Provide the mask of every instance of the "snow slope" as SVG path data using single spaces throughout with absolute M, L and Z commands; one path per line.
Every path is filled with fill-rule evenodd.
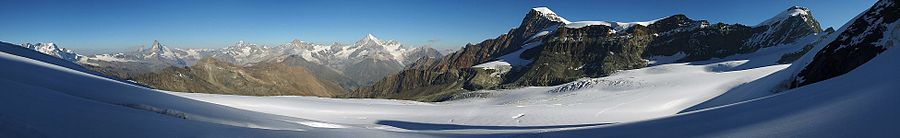
M 900 85 L 895 84 L 900 81 L 900 65 L 894 61 L 900 57 L 900 50 L 894 49 L 889 49 L 873 59 L 847 74 L 817 83 L 794 89 L 778 94 L 739 103 L 662 118 L 651 120 L 575 130 L 540 133 L 533 136 L 553 137 L 604 136 L 627 137 L 631 136 L 652 137 L 680 136 L 689 137 L 695 136 L 716 137 L 730 136 L 779 137 L 892 137 L 900 134 L 895 125 L 900 123 L 900 111 L 894 110 L 900 103 L 896 98 L 900 96 Z M 653 133 L 647 133 L 639 130 L 653 130 Z
M 172 93 L 177 95 L 249 110 L 295 117 L 351 124 L 376 124 L 380 121 L 389 120 L 428 123 L 488 126 L 534 126 L 596 124 L 633 121 L 671 115 L 725 92 L 730 88 L 756 79 L 782 69 L 788 65 L 777 65 L 748 70 L 721 72 L 710 69 L 735 67 L 747 61 L 729 61 L 706 65 L 671 64 L 621 72 L 608 77 L 587 79 L 553 87 L 533 87 L 509 90 L 472 92 L 476 95 L 489 95 L 484 98 L 472 98 L 439 103 L 425 103 L 395 100 L 361 99 L 337 99 L 306 97 L 257 97 L 202 94 Z M 586 82 L 598 82 L 585 87 L 571 88 Z M 524 117 L 512 118 L 523 114 Z
M 341 136 L 345 137 L 364 133 L 370 135 L 382 135 L 386 136 L 397 135 L 389 132 L 367 130 L 362 128 L 347 126 L 340 129 L 331 129 L 342 125 L 254 112 L 173 96 L 159 91 L 136 86 L 85 73 L 61 66 L 72 63 L 64 60 L 34 60 L 29 58 L 38 58 L 44 55 L 36 52 L 4 51 L 0 53 L 0 64 L 5 65 L 0 76 L 0 84 L 4 89 L 0 97 L 4 104 L 0 104 L 0 137 L 58 137 L 79 136 L 102 137 L 219 137 L 223 136 L 234 137 L 264 136 L 273 137 L 300 136 Z M 2 42 L 1 47 L 7 48 L 16 46 Z
M 439 131 L 456 131 L 460 129 L 482 129 L 490 132 L 521 131 L 529 129 L 558 129 L 642 120 L 674 115 L 686 109 L 723 94 L 734 88 L 766 76 L 783 69 L 790 65 L 779 65 L 775 63 L 783 54 L 799 51 L 803 46 L 783 45 L 762 49 L 758 52 L 701 62 L 665 64 L 639 69 L 622 71 L 607 77 L 585 79 L 557 86 L 547 87 L 534 87 L 506 90 L 487 90 L 467 93 L 457 100 L 438 103 L 427 103 L 398 100 L 368 99 L 339 99 L 289 96 L 269 97 L 235 96 L 204 94 L 172 93 L 180 96 L 249 110 L 293 117 L 364 126 L 378 127 L 393 131 L 412 131 L 424 129 Z M 479 65 L 478 67 L 491 68 L 510 65 L 500 60 Z M 467 126 L 431 128 L 450 124 Z M 811 36 L 802 43 L 814 41 L 817 36 Z M 416 127 L 410 127 L 410 123 L 417 123 Z M 516 127 L 525 127 L 521 129 L 507 129 Z

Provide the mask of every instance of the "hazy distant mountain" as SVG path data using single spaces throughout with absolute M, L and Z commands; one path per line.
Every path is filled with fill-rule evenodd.
M 336 44 L 330 46 L 310 44 L 297 40 L 285 46 L 285 55 L 298 55 L 310 62 L 327 66 L 335 69 L 341 72 L 348 77 L 356 79 L 358 85 L 367 85 L 386 76 L 400 71 L 404 66 L 421 58 L 436 58 L 442 55 L 436 50 L 429 47 L 422 47 L 408 48 L 393 40 L 384 41 L 377 38 L 374 35 L 368 34 L 353 44 L 348 46 Z
M 302 66 L 292 66 L 277 62 L 262 62 L 249 66 L 240 66 L 225 62 L 212 58 L 200 59 L 196 64 L 186 67 L 170 67 L 157 72 L 138 75 L 130 79 L 157 89 L 184 92 L 194 92 L 224 94 L 247 95 L 298 95 L 331 97 L 343 94 L 345 90 L 333 82 L 318 79 L 314 72 Z

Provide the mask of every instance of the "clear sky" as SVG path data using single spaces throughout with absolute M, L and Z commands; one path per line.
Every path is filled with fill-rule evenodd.
M 240 40 L 261 44 L 279 44 L 286 43 L 295 38 L 310 42 L 328 44 L 335 42 L 351 43 L 370 33 L 380 38 L 397 40 L 408 46 L 432 45 L 437 48 L 458 48 L 467 43 L 476 43 L 503 33 L 518 25 L 531 7 L 546 6 L 570 21 L 591 20 L 616 21 L 645 21 L 680 13 L 694 19 L 706 19 L 712 22 L 738 23 L 748 25 L 755 25 L 794 5 L 808 7 L 824 27 L 832 26 L 839 27 L 873 4 L 876 0 L 617 0 L 613 1 L 599 0 L 375 0 L 350 1 L 336 0 L 306 1 L 248 0 L 74 0 L 0 0 L 0 34 L 0 41 L 16 43 L 33 42 L 53 42 L 63 47 L 79 50 L 102 49 L 123 49 L 150 44 L 154 38 L 171 47 L 215 48 L 228 46 Z

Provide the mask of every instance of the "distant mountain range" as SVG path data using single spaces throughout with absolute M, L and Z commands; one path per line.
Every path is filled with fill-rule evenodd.
M 370 33 L 352 45 L 333 44 L 329 45 L 314 44 L 295 39 L 289 43 L 276 46 L 262 46 L 241 41 L 229 47 L 218 49 L 191 49 L 169 48 L 155 39 L 149 48 L 114 54 L 80 55 L 70 50 L 58 47 L 53 43 L 22 44 L 22 46 L 71 61 L 108 75 L 137 82 L 158 89 L 178 91 L 257 95 L 298 95 L 333 96 L 340 95 L 353 88 L 370 84 L 379 79 L 402 70 L 404 66 L 421 58 L 441 58 L 439 51 L 429 47 L 418 47 L 408 48 L 394 40 L 382 41 Z M 268 86 L 276 81 L 292 88 L 274 89 L 264 91 L 255 90 L 251 92 L 250 88 Z M 236 75 L 256 74 L 243 79 L 216 79 L 221 75 L 229 74 Z M 256 78 L 260 75 L 277 76 L 289 74 L 289 75 L 312 76 L 301 78 L 280 77 Z M 209 67 L 229 68 L 223 72 L 212 72 Z M 274 70 L 288 71 L 275 74 L 268 73 Z M 327 90 L 323 92 L 312 92 L 307 89 Z M 310 88 L 308 83 L 313 83 L 318 88 Z M 272 64 L 284 64 L 285 66 Z M 182 76 L 173 78 L 170 76 Z

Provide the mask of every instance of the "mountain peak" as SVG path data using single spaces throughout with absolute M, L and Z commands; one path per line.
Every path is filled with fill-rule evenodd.
M 157 40 L 154 40 L 152 44 L 151 48 L 146 51 L 143 52 L 143 58 L 145 59 L 149 59 L 153 58 L 169 60 L 175 61 L 177 55 L 170 49 L 166 47 Z M 185 64 L 179 62 L 184 62 L 182 61 L 177 61 L 173 63 L 175 63 L 178 65 L 183 65 Z
M 559 22 L 566 24 L 570 23 L 571 22 L 563 18 L 551 10 L 547 7 L 540 6 L 542 7 L 535 7 L 531 9 L 532 14 L 533 13 L 536 13 L 541 16 L 546 18 L 549 20 Z
M 155 52 L 160 52 L 164 51 L 164 47 L 157 41 L 159 40 L 153 40 L 150 51 Z
M 375 36 L 371 34 L 367 34 L 365 38 L 365 39 L 378 40 Z
M 356 46 L 373 45 L 379 45 L 377 46 L 383 45 L 381 44 L 385 42 L 383 42 L 377 38 L 373 35 L 371 34 L 367 34 L 367 35 L 358 41 L 356 42 Z
M 77 61 L 82 56 L 70 50 L 63 48 L 57 46 L 56 44 L 52 43 L 23 43 L 25 44 L 20 44 L 20 46 L 30 49 L 34 50 L 41 53 L 53 56 L 70 61 Z
M 782 12 L 767 20 L 766 20 L 756 26 L 761 26 L 774 24 L 781 21 L 789 19 L 790 17 L 801 16 L 804 18 L 810 18 L 811 14 L 811 12 L 808 8 L 799 6 L 793 6 L 786 9 L 788 10 L 782 11 Z
M 291 43 L 292 44 L 297 45 L 299 45 L 305 42 L 299 39 L 296 38 L 292 40 Z
M 555 14 L 555 12 L 554 12 L 547 7 L 541 6 L 537 7 L 532 8 L 532 10 L 543 14 Z
M 69 51 L 63 48 L 58 47 L 55 43 L 46 43 L 45 45 L 45 49 L 47 49 L 51 51 L 68 52 L 72 52 L 70 51 Z
M 788 9 L 789 10 L 803 10 L 808 11 L 808 8 L 800 6 L 793 6 Z

